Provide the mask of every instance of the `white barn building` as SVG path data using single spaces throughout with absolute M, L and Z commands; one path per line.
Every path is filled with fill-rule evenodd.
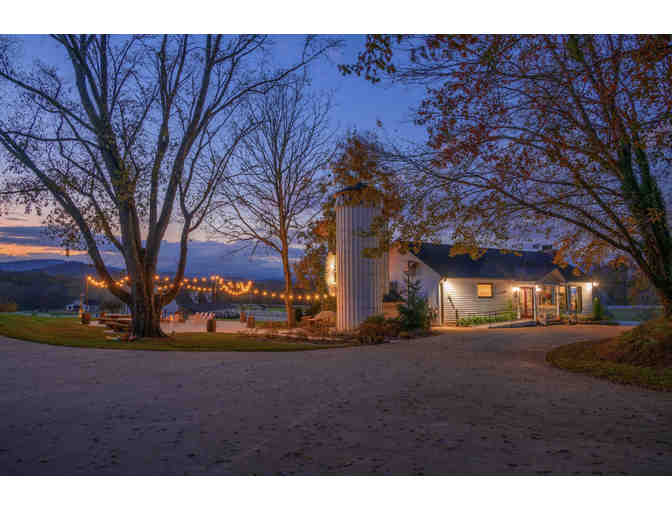
M 402 291 L 406 279 L 405 271 L 410 270 L 413 279 L 420 282 L 430 307 L 435 310 L 436 324 L 455 325 L 459 319 L 477 316 L 488 316 L 513 310 L 517 318 L 539 321 L 556 318 L 561 314 L 588 314 L 592 313 L 593 284 L 586 276 L 577 276 L 571 266 L 563 268 L 553 263 L 553 254 L 548 251 L 520 251 L 505 253 L 498 249 L 488 249 L 483 256 L 475 260 L 466 254 L 450 256 L 451 245 L 423 243 L 417 253 L 409 252 L 403 254 L 396 250 L 391 250 L 389 258 L 389 276 L 390 286 Z

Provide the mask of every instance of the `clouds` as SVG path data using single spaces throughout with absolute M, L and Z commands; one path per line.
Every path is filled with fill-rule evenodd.
M 18 226 L 14 227 L 0 226 L 0 261 L 32 260 L 49 258 L 50 259 L 67 259 L 65 250 L 57 240 L 49 238 L 46 234 L 44 227 L 28 226 Z M 75 260 L 83 262 L 88 262 L 89 258 L 84 251 L 76 250 L 70 250 L 70 256 L 69 260 Z
M 254 245 L 250 243 L 225 244 L 214 241 L 191 241 L 189 245 L 189 252 L 186 273 L 190 275 L 205 275 L 215 273 L 231 277 L 244 277 L 254 279 L 278 279 L 282 277 L 282 267 L 280 257 L 261 248 L 253 254 Z M 0 261 L 34 260 L 47 258 L 79 261 L 90 264 L 89 256 L 83 251 L 70 250 L 70 257 L 66 257 L 65 251 L 58 241 L 47 236 L 44 227 L 32 226 L 1 226 L 0 231 Z M 174 272 L 179 258 L 179 242 L 163 242 L 158 263 L 159 271 L 169 273 Z M 114 267 L 124 267 L 123 258 L 116 250 L 103 250 L 103 256 L 107 264 Z M 291 248 L 289 258 L 298 259 L 302 252 L 300 248 Z

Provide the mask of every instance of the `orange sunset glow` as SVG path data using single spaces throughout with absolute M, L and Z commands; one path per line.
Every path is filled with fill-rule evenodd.
M 13 243 L 0 243 L 0 256 L 4 256 L 21 257 L 39 255 L 65 255 L 65 249 L 60 247 L 51 246 L 29 245 L 25 245 Z M 86 251 L 70 249 L 69 253 L 71 256 L 76 255 L 81 255 L 86 254 Z

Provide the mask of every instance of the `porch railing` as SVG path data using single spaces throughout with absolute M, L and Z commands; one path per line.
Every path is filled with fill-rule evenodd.
M 510 321 L 517 320 L 517 312 L 508 308 L 506 309 L 494 310 L 483 312 L 461 312 L 455 309 L 454 314 L 446 313 L 444 310 L 444 321 L 447 323 L 453 323 L 457 325 L 471 325 Z

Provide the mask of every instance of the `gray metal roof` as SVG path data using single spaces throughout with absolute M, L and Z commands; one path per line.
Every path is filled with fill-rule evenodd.
M 578 281 L 582 277 L 572 274 L 573 266 L 561 267 L 553 263 L 553 253 L 542 251 L 520 251 L 504 253 L 499 249 L 488 249 L 482 257 L 474 260 L 467 254 L 450 256 L 451 245 L 423 243 L 417 253 L 413 252 L 419 259 L 438 273 L 443 278 L 498 278 L 525 281 L 539 281 L 552 272 L 557 269 L 566 281 Z

